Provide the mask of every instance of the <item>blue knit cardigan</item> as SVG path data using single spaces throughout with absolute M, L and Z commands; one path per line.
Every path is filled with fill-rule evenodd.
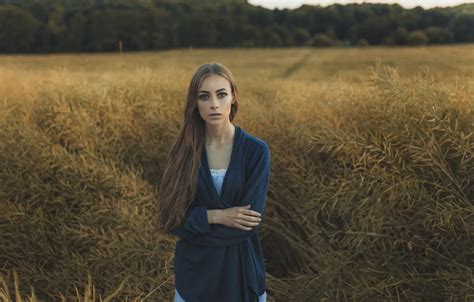
M 249 209 L 260 212 L 263 224 L 265 204 L 268 189 L 270 170 L 270 152 L 268 144 L 263 140 L 251 135 L 235 124 L 235 131 L 230 162 L 223 182 L 220 196 L 216 190 L 212 182 L 205 145 L 201 150 L 201 164 L 198 175 L 198 184 L 196 197 L 191 207 L 186 211 L 185 220 L 180 226 L 169 231 L 180 238 L 176 242 L 174 263 L 175 281 L 175 287 L 186 302 L 211 302 L 215 301 L 238 302 L 257 302 L 259 296 L 266 291 L 265 276 L 266 270 L 257 225 L 248 231 L 238 229 L 219 224 L 208 224 L 207 210 L 214 209 L 223 209 L 231 207 L 251 205 Z

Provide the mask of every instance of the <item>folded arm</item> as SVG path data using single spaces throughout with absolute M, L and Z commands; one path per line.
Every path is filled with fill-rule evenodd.
M 248 231 L 230 227 L 220 224 L 213 224 L 209 222 L 208 208 L 201 206 L 196 206 L 188 209 L 186 214 L 184 223 L 180 226 L 171 230 L 169 232 L 195 244 L 210 246 L 225 246 L 237 244 L 246 240 L 259 230 L 255 227 Z M 239 205 L 251 205 L 250 209 L 258 212 L 263 215 L 268 187 L 270 171 L 270 155 L 268 145 L 266 144 L 250 159 L 250 170 L 244 186 L 244 197 L 239 201 Z

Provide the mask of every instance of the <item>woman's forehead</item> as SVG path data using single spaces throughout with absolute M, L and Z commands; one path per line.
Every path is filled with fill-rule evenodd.
M 222 76 L 218 75 L 210 75 L 203 80 L 201 84 L 200 90 L 213 91 L 215 91 L 221 89 L 221 88 L 230 89 L 230 84 L 228 80 Z

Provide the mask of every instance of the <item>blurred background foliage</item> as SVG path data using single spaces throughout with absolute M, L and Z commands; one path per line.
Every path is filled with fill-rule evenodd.
M 232 47 L 283 47 L 306 46 L 323 47 L 327 46 L 412 45 L 463 43 L 474 43 L 474 4 L 464 4 L 452 7 L 425 9 L 418 7 L 406 9 L 397 4 L 334 4 L 327 7 L 304 5 L 296 9 L 272 10 L 250 4 L 242 0 L 22 0 L 0 0 L 0 53 L 98 52 L 118 51 L 120 40 L 124 51 L 133 51 L 193 47 L 219 48 Z

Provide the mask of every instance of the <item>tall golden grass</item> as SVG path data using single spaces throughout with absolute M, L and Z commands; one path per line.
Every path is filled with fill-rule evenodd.
M 199 64 L 212 61 L 224 63 L 234 72 L 240 92 L 240 107 L 234 123 L 269 142 L 272 158 L 270 186 L 261 234 L 267 266 L 268 301 L 472 301 L 474 297 L 473 255 L 474 247 L 474 156 L 473 45 L 443 47 L 403 48 L 325 49 L 181 50 L 153 53 L 104 55 L 0 56 L 0 297 L 6 301 L 170 301 L 174 293 L 173 270 L 174 238 L 152 234 L 152 208 L 167 151 L 181 124 L 186 90 L 191 76 Z

